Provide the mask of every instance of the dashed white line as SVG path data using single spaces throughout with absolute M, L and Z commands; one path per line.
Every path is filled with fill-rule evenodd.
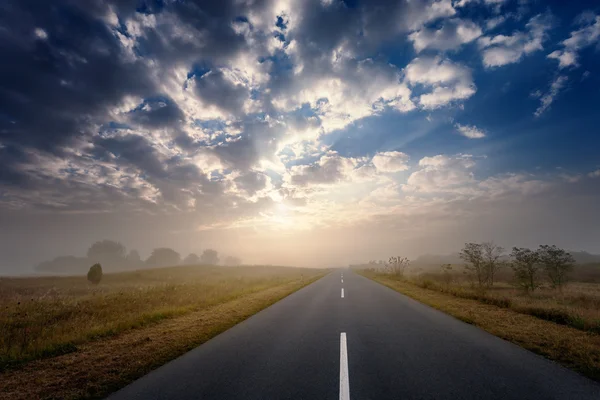
M 342 288 L 341 291 L 341 298 L 344 298 L 344 288 Z
M 343 277 L 341 280 L 341 283 L 343 283 Z
M 350 400 L 349 383 L 348 363 L 347 350 L 347 344 L 346 333 L 342 331 L 340 338 L 340 379 L 339 400 Z

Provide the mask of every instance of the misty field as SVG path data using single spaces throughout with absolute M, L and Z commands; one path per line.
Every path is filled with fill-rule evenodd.
M 292 283 L 303 284 L 323 272 L 309 269 L 274 267 L 227 267 L 187 266 L 105 274 L 100 285 L 90 285 L 85 276 L 67 277 L 0 278 L 0 371 L 17 367 L 25 362 L 75 352 L 80 345 L 193 312 L 201 310 L 271 288 Z

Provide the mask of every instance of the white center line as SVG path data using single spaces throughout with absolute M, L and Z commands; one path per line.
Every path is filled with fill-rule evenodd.
M 342 288 L 341 291 L 341 298 L 344 298 L 344 288 Z
M 347 346 L 346 333 L 342 331 L 340 338 L 340 379 L 339 400 L 350 400 L 349 383 L 348 363 L 347 350 Z
M 341 283 L 343 283 L 343 277 L 341 280 Z

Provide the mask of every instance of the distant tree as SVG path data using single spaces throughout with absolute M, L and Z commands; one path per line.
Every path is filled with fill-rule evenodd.
M 410 261 L 405 257 L 395 256 L 397 257 L 390 257 L 386 265 L 389 272 L 400 277 L 403 277 L 407 268 L 409 267 Z
M 568 273 L 573 269 L 575 261 L 571 254 L 562 249 L 561 249 L 554 245 L 540 245 L 538 250 L 539 260 L 545 270 L 548 277 L 553 288 L 561 290 L 568 280 Z
M 101 263 L 107 266 L 118 266 L 125 263 L 126 249 L 121 243 L 109 240 L 103 240 L 95 243 L 88 249 L 87 254 L 89 261 L 94 262 Z
M 505 250 L 501 247 L 497 245 L 492 242 L 485 242 L 480 245 L 482 250 L 484 267 L 486 279 L 486 284 L 491 287 L 494 283 L 494 281 L 497 271 L 503 267 L 504 263 L 500 260 L 503 255 Z
M 180 264 L 181 260 L 180 254 L 174 250 L 169 248 L 158 248 L 153 250 L 150 256 L 146 261 L 146 265 L 155 267 L 160 266 L 174 266 Z
M 191 253 L 183 259 L 182 264 L 185 265 L 196 265 L 200 264 L 200 258 L 195 253 Z
M 539 283 L 539 278 L 538 274 L 541 267 L 538 251 L 533 251 L 527 248 L 523 248 L 513 247 L 512 251 L 510 255 L 511 259 L 511 268 L 513 269 L 516 283 L 527 291 L 533 291 L 540 286 Z
M 139 253 L 137 250 L 131 249 L 125 259 L 126 264 L 129 266 L 136 267 L 141 265 L 142 261 Z
M 460 258 L 466 262 L 465 269 L 468 274 L 475 278 L 479 287 L 482 288 L 487 282 L 487 273 L 484 258 L 483 246 L 479 243 L 466 243 L 460 254 Z
M 229 266 L 240 266 L 242 263 L 241 259 L 237 257 L 233 256 L 227 256 L 224 261 L 224 265 Z
M 87 274 L 87 277 L 88 281 L 94 284 L 99 284 L 102 278 L 103 274 L 102 268 L 100 264 L 98 263 L 97 263 L 90 267 L 90 268 Z
M 218 253 L 216 250 L 210 249 L 206 249 L 203 253 L 200 259 L 201 264 L 212 265 L 217 265 L 219 264 L 219 260 Z

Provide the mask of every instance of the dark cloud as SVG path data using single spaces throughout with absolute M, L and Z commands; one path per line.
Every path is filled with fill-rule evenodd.
M 225 74 L 221 71 L 211 71 L 199 77 L 194 78 L 195 91 L 205 104 L 214 105 L 224 111 L 234 115 L 239 115 L 242 110 L 244 103 L 249 97 L 249 90 L 244 86 L 226 78 Z
M 108 108 L 120 102 L 125 95 L 136 95 L 145 96 L 154 91 L 148 66 L 140 61 L 126 61 L 120 43 L 104 22 L 79 3 L 18 1 L 7 3 L 0 23 L 4 29 L 0 30 L 0 53 L 6 62 L 0 63 L 0 108 L 7 117 L 0 120 L 0 141 L 60 153 L 61 147 L 72 144 L 74 138 L 91 134 L 95 122 L 104 117 Z M 34 29 L 41 29 L 45 32 L 46 38 L 35 37 Z
M 257 192 L 265 188 L 267 184 L 267 176 L 261 172 L 251 171 L 233 179 L 239 189 L 246 191 L 250 196 L 254 195 Z

